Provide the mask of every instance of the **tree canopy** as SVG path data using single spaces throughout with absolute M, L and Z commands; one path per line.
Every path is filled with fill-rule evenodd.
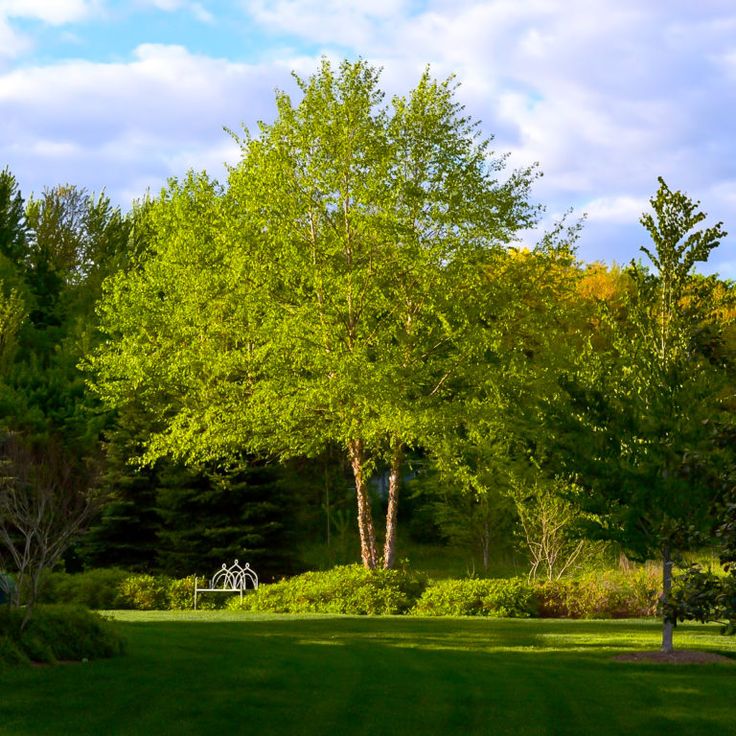
M 243 153 L 224 192 L 206 178 L 191 176 L 182 184 L 175 182 L 151 207 L 152 250 L 139 266 L 114 278 L 101 307 L 103 326 L 112 338 L 92 361 L 100 394 L 115 405 L 134 393 L 148 398 L 161 428 L 147 442 L 147 459 L 167 453 L 197 461 L 222 458 L 243 448 L 285 457 L 315 454 L 331 442 L 346 449 L 355 477 L 363 563 L 372 568 L 379 562 L 365 484 L 374 464 L 384 459 L 392 468 L 384 564 L 392 564 L 398 482 L 404 451 L 420 442 L 460 368 L 484 353 L 483 306 L 495 286 L 485 270 L 521 230 L 535 221 L 536 209 L 527 201 L 534 171 L 519 171 L 500 182 L 503 158 L 495 158 L 455 98 L 454 81 L 435 82 L 426 71 L 413 92 L 384 106 L 376 69 L 364 62 L 345 62 L 335 71 L 326 59 L 317 75 L 298 82 L 303 96 L 297 104 L 278 92 L 276 121 L 238 139 Z

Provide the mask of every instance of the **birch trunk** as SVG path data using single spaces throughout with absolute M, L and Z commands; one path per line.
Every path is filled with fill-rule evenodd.
M 385 569 L 393 569 L 395 558 L 395 552 L 398 518 L 398 506 L 401 472 L 401 466 L 403 455 L 401 445 L 397 442 L 392 449 L 389 483 L 388 506 L 386 516 L 386 533 L 384 546 L 383 565 Z
M 348 451 L 355 482 L 358 517 L 357 515 L 360 539 L 362 564 L 368 569 L 375 569 L 377 565 L 377 559 L 375 535 L 373 524 L 372 515 L 364 473 L 364 448 L 361 440 L 349 440 L 348 445 Z

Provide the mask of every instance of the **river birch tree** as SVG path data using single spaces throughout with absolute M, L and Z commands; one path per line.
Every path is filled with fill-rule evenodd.
M 242 160 L 232 168 L 226 192 L 212 206 L 193 207 L 196 178 L 168 193 L 152 213 L 162 224 L 149 260 L 113 281 L 101 309 L 110 341 L 92 362 L 99 391 L 114 403 L 128 390 L 141 387 L 158 394 L 160 429 L 147 443 L 147 458 L 168 453 L 196 459 L 237 449 L 284 458 L 318 453 L 328 444 L 343 447 L 354 474 L 362 562 L 368 569 L 394 562 L 399 488 L 405 451 L 420 442 L 453 372 L 479 352 L 477 306 L 481 293 L 493 288 L 482 267 L 536 219 L 536 210 L 527 200 L 534 170 L 515 171 L 503 178 L 504 158 L 495 156 L 456 98 L 454 80 L 436 81 L 425 71 L 414 91 L 387 104 L 379 85 L 379 71 L 363 61 L 343 62 L 337 69 L 324 59 L 318 72 L 307 80 L 296 77 L 300 101 L 278 91 L 275 121 L 235 136 L 242 149 Z M 368 487 L 369 478 L 380 463 L 389 467 L 389 487 L 384 551 L 379 555 Z M 154 376 L 173 371 L 178 378 L 157 383 Z M 152 376 L 137 366 L 144 354 Z M 132 294 L 144 287 L 152 302 Z M 186 222 L 177 219 L 176 208 L 186 213 Z M 146 326 L 156 316 L 156 330 Z

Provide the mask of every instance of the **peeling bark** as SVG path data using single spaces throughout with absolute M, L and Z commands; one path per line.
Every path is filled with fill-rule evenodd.
M 360 539 L 362 564 L 368 569 L 375 569 L 377 565 L 377 557 L 375 537 L 371 510 L 364 472 L 364 450 L 362 440 L 349 440 L 348 445 L 348 451 L 355 482 L 358 516 L 357 515 Z
M 398 518 L 398 505 L 401 474 L 401 466 L 403 458 L 403 452 L 400 443 L 395 443 L 392 449 L 390 474 L 389 475 L 389 485 L 388 506 L 386 516 L 386 531 L 383 560 L 383 568 L 388 569 L 394 568 L 395 552 Z

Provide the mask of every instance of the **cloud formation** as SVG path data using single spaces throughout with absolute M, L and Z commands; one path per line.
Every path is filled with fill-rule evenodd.
M 86 19 L 96 8 L 98 4 L 95 0 L 0 0 L 0 16 L 15 18 L 30 18 L 54 25 L 61 25 Z
M 139 0 L 124 7 L 100 0 L 0 0 L 0 123 L 0 166 L 8 162 L 26 191 L 66 180 L 97 190 L 104 186 L 122 205 L 191 166 L 222 175 L 222 161 L 234 161 L 238 150 L 221 129 L 272 117 L 274 87 L 291 89 L 290 69 L 306 75 L 315 70 L 321 53 L 334 58 L 361 56 L 383 67 L 383 82 L 389 94 L 408 92 L 428 62 L 438 77 L 454 73 L 462 84 L 458 94 L 472 116 L 482 120 L 499 153 L 510 152 L 513 166 L 539 162 L 545 175 L 534 190 L 553 218 L 572 206 L 589 216 L 580 244 L 581 257 L 626 261 L 635 256 L 642 234 L 637 221 L 661 174 L 673 188 L 684 189 L 736 232 L 736 147 L 731 122 L 736 112 L 736 6 L 729 0 L 695 4 L 681 0 L 526 0 L 374 0 L 241 0 L 224 15 L 222 3 L 184 0 Z M 126 53 L 51 59 L 35 55 L 33 29 L 19 19 L 83 35 L 137 12 L 157 20 L 130 36 Z M 733 235 L 716 254 L 715 264 L 725 275 L 734 276 Z M 203 28 L 212 30 L 214 42 L 204 49 Z

